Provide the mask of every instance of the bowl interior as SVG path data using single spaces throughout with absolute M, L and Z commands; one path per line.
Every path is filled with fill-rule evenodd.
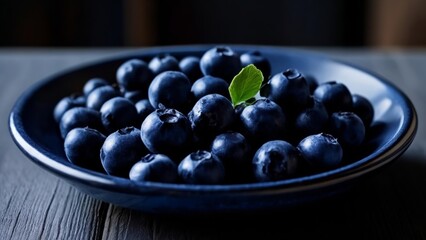
M 320 82 L 333 80 L 342 82 L 348 86 L 351 92 L 363 95 L 373 103 L 375 114 L 374 122 L 365 144 L 356 157 L 356 161 L 334 170 L 300 178 L 267 183 L 239 184 L 232 186 L 206 186 L 202 189 L 212 190 L 216 189 L 237 190 L 251 187 L 258 188 L 264 188 L 272 186 L 279 187 L 308 183 L 336 177 L 352 172 L 364 165 L 375 161 L 379 156 L 383 155 L 403 138 L 412 124 L 412 119 L 416 115 L 409 101 L 399 90 L 375 74 L 360 69 L 322 56 L 298 50 L 260 46 L 232 46 L 239 53 L 255 49 L 260 51 L 270 60 L 273 74 L 283 71 L 289 68 L 295 68 L 305 75 L 311 75 Z M 37 83 L 21 96 L 12 111 L 10 121 L 13 136 L 19 147 L 37 163 L 70 179 L 84 182 L 88 176 L 94 176 L 93 180 L 98 184 L 107 182 L 119 188 L 129 186 L 130 180 L 109 176 L 77 167 L 68 162 L 63 151 L 63 143 L 60 137 L 58 128 L 52 117 L 53 108 L 60 99 L 75 92 L 81 92 L 84 84 L 89 78 L 100 77 L 115 83 L 115 72 L 119 65 L 130 58 L 138 58 L 148 61 L 159 52 L 167 52 L 179 58 L 189 55 L 201 56 L 210 46 L 182 46 L 176 47 L 153 48 L 137 51 L 132 54 L 118 56 L 111 59 L 107 59 L 59 73 Z M 198 186 L 180 186 L 180 184 L 154 184 L 145 185 L 145 187 L 158 186 L 166 188 L 200 190 Z

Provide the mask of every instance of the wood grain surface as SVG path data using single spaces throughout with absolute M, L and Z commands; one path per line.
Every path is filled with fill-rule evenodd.
M 20 151 L 13 142 L 8 131 L 7 121 L 10 110 L 19 95 L 32 84 L 41 79 L 59 71 L 78 64 L 129 51 L 132 49 L 24 49 L 0 49 L 0 113 L 1 119 L 0 130 L 0 239 L 212 239 L 361 239 L 426 239 L 426 132 L 423 120 L 426 116 L 425 108 L 426 96 L 426 49 L 416 49 L 401 51 L 383 51 L 363 49 L 314 49 L 334 58 L 362 66 L 387 78 L 407 94 L 416 107 L 419 118 L 419 128 L 414 142 L 402 157 L 378 174 L 370 178 L 348 193 L 326 202 L 271 214 L 220 216 L 202 216 L 195 218 L 154 216 L 118 207 L 94 199 L 80 192 L 69 184 L 32 163 Z

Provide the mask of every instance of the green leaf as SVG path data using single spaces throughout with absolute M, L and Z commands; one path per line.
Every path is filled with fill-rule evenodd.
M 232 103 L 234 107 L 239 104 L 248 100 L 256 95 L 260 89 L 263 79 L 263 73 L 252 64 L 250 64 L 242 69 L 233 79 L 228 89 L 230 94 Z

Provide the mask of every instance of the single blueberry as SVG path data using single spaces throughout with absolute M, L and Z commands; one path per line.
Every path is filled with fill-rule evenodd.
M 305 109 L 302 110 L 297 116 L 295 120 L 295 124 L 292 130 L 297 137 L 299 142 L 303 138 L 309 135 L 317 134 L 325 131 L 327 126 L 329 117 L 326 109 L 322 103 L 313 97 L 310 97 L 309 101 Z
M 97 130 L 85 127 L 86 128 L 75 128 L 70 131 L 66 136 L 64 142 L 64 146 L 65 154 L 68 160 L 72 163 L 76 165 L 84 168 L 101 172 L 104 172 L 101 162 L 99 153 L 102 146 L 106 138 L 103 134 L 98 131 Z
M 318 85 L 313 94 L 314 97 L 323 103 L 327 110 L 330 116 L 333 112 L 346 111 L 350 111 L 352 108 L 352 96 L 349 90 L 345 84 L 339 82 L 333 81 L 328 81 L 322 83 Z
M 200 60 L 200 68 L 204 75 L 209 75 L 221 78 L 230 83 L 234 77 L 234 76 L 238 74 L 241 69 L 241 61 L 239 55 L 235 52 L 228 46 L 218 46 L 213 48 L 206 51 L 203 55 Z
M 191 126 L 198 141 L 203 142 L 208 142 L 212 140 L 215 136 L 225 131 L 231 127 L 233 123 L 235 118 L 235 114 L 234 109 L 231 102 L 225 97 L 221 95 L 217 94 L 209 94 L 199 99 L 194 106 L 188 115 L 188 117 L 191 123 Z
M 359 145 L 364 141 L 365 135 L 365 127 L 362 121 L 355 113 L 351 112 L 335 112 L 330 116 L 329 125 L 329 132 L 338 139 L 342 147 L 355 147 Z
M 147 97 L 147 89 L 144 91 L 140 90 L 130 91 L 125 91 L 124 93 L 124 97 L 128 99 L 135 104 L 140 100 L 148 98 Z
M 298 113 L 300 110 L 305 108 L 309 100 L 310 94 L 309 87 L 304 77 L 298 70 L 294 69 L 287 69 L 286 71 L 276 74 L 269 80 L 266 89 L 262 90 L 261 95 L 264 96 L 278 104 L 282 109 L 282 110 L 288 114 L 294 115 Z
M 187 117 L 180 112 L 174 109 L 157 109 L 146 117 L 141 126 L 141 133 L 140 137 L 147 148 L 153 153 L 157 153 L 164 154 L 170 157 L 175 161 L 179 161 L 188 154 L 192 146 L 191 145 L 193 141 L 193 135 L 190 123 Z
M 135 106 L 131 101 L 123 97 L 115 97 L 110 99 L 103 104 L 100 110 L 102 123 L 107 131 L 113 132 L 119 129 L 132 126 L 139 127 L 141 122 Z
M 226 97 L 226 98 L 230 99 L 229 90 L 228 91 L 229 85 L 224 79 L 223 81 L 223 79 L 211 76 L 205 76 L 197 80 L 192 84 L 191 91 L 195 98 L 195 100 L 199 100 L 202 97 L 206 95 L 216 93 Z
M 301 158 L 300 153 L 292 144 L 282 140 L 273 140 L 265 143 L 257 150 L 253 158 L 252 162 L 254 174 L 255 179 L 260 182 L 273 181 L 281 180 L 290 178 L 298 175 Z
M 352 97 L 353 102 L 353 106 L 352 111 L 360 117 L 363 122 L 365 127 L 368 128 L 371 124 L 373 120 L 374 116 L 374 110 L 373 106 L 369 100 L 363 96 L 362 96 L 358 94 L 353 94 Z
M 258 68 L 262 73 L 264 77 L 264 81 L 268 80 L 271 74 L 271 68 L 270 63 L 268 59 L 262 55 L 260 51 L 254 50 L 256 51 L 251 51 L 241 54 L 240 58 L 242 66 L 243 67 L 247 66 L 250 64 L 252 64 Z
M 311 96 L 312 95 L 317 87 L 318 87 L 318 82 L 316 78 L 312 75 L 306 75 L 304 76 L 306 81 L 307 81 L 309 88 Z
M 142 123 L 148 115 L 154 111 L 155 110 L 152 106 L 148 99 L 140 99 L 135 105 L 137 111 L 139 116 L 139 121 Z
M 222 184 L 225 179 L 225 169 L 221 161 L 213 154 L 207 151 L 198 151 L 191 153 L 182 160 L 178 166 L 178 173 L 180 177 L 184 183 L 195 184 Z
M 323 133 L 318 134 L 310 135 L 301 140 L 297 147 L 304 159 L 312 169 L 316 171 L 334 168 L 338 166 L 342 162 L 343 154 L 343 150 L 340 144 L 336 138 L 332 135 Z
M 102 106 L 106 101 L 110 99 L 121 95 L 119 90 L 110 85 L 104 85 L 106 86 L 101 86 L 93 90 L 87 97 L 86 106 L 89 108 L 99 111 Z
M 151 104 L 155 108 L 159 108 L 160 103 L 167 108 L 173 108 L 186 113 L 190 109 L 191 103 L 191 84 L 189 80 L 185 74 L 181 72 L 173 71 L 165 71 L 156 76 L 149 86 L 148 93 L 148 98 Z
M 62 138 L 65 138 L 69 131 L 75 128 L 82 127 L 87 127 L 95 129 L 101 132 L 105 131 L 101 120 L 101 116 L 99 112 L 95 110 L 84 107 L 74 107 L 64 113 L 59 124 L 60 131 Z
M 257 100 L 251 105 L 245 107 L 240 116 L 240 120 L 242 124 L 244 130 L 243 134 L 249 139 L 251 143 L 254 147 L 258 147 L 264 143 L 271 140 L 275 140 L 284 139 L 286 136 L 286 117 L 280 106 L 271 100 L 262 98 Z
M 148 66 L 147 63 L 142 60 L 138 59 L 130 59 L 125 62 L 119 66 L 117 70 L 116 75 L 117 82 L 120 88 L 129 91 L 137 90 L 146 91 L 146 90 L 154 76 L 153 72 L 151 70 Z
M 134 164 L 130 170 L 129 176 L 130 180 L 141 182 L 151 181 L 155 182 L 172 183 L 177 182 L 178 178 L 177 166 L 168 156 L 161 154 L 148 154 L 141 158 L 138 162 Z
M 120 129 L 107 136 L 102 146 L 100 153 L 101 162 L 107 174 L 121 177 L 128 178 L 130 170 L 134 164 L 140 160 L 142 156 L 146 155 L 148 152 L 141 140 L 140 135 L 140 130 L 136 128 L 132 127 L 125 127 L 127 128 Z
M 186 56 L 180 60 L 179 65 L 180 70 L 189 78 L 192 83 L 203 76 L 203 73 L 201 72 L 200 65 L 200 58 L 193 56 Z
M 250 177 L 251 169 L 251 149 L 248 143 L 243 135 L 237 132 L 227 132 L 216 136 L 211 145 L 211 153 L 217 156 L 221 161 L 226 169 L 228 181 L 233 182 L 241 182 L 245 181 Z
M 85 96 L 87 96 L 95 89 L 102 86 L 110 85 L 110 83 L 106 80 L 102 78 L 93 78 L 91 79 L 90 79 L 84 84 L 83 88 L 83 92 Z
M 70 109 L 76 107 L 84 107 L 86 104 L 86 99 L 84 96 L 77 94 L 73 94 L 71 95 L 63 98 L 55 105 L 53 113 L 54 120 L 58 123 L 59 123 L 64 113 Z
M 179 65 L 179 61 L 173 56 L 169 54 L 165 53 L 166 54 L 159 54 L 152 58 L 150 62 L 149 63 L 149 67 L 154 74 L 154 76 L 156 76 L 161 73 L 167 71 L 180 71 Z

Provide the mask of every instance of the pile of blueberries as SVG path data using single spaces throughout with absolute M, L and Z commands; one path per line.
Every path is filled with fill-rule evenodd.
M 64 142 L 65 154 L 69 161 L 77 166 L 136 181 L 194 184 L 228 184 L 273 181 L 292 178 L 336 168 L 346 163 L 343 155 L 354 151 L 364 143 L 367 129 L 372 125 L 374 110 L 369 100 L 358 94 L 352 94 L 344 84 L 334 80 L 319 82 L 311 76 L 306 76 L 296 69 L 285 69 L 281 72 L 272 75 L 269 60 L 258 51 L 238 53 L 228 46 L 216 46 L 206 51 L 200 56 L 186 56 L 180 59 L 168 53 L 159 54 L 148 61 L 134 58 L 126 60 L 117 68 L 115 82 L 110 82 L 101 78 L 92 78 L 87 80 L 81 92 L 62 98 L 55 107 L 53 114 Z M 255 65 L 265 77 L 257 96 L 236 106 L 231 103 L 229 85 L 242 68 L 251 64 Z

